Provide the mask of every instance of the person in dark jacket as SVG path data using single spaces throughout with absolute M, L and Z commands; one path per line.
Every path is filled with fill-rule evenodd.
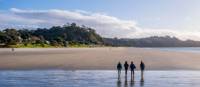
M 133 63 L 133 62 L 132 60 L 130 65 L 131 75 L 131 81 L 133 77 L 134 79 L 134 71 L 136 67 L 135 66 Z
M 141 74 L 141 79 L 142 83 L 144 80 L 144 76 L 143 75 L 145 67 L 145 65 L 142 60 L 140 64 Z
M 126 60 L 124 66 L 125 71 L 125 75 L 127 78 L 127 73 L 129 66 L 128 62 Z
M 118 81 L 120 79 L 122 67 L 121 63 L 120 62 L 117 64 L 118 76 Z

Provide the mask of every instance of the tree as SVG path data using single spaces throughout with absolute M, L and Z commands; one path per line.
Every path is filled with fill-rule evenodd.
M 15 29 L 6 29 L 2 32 L 5 32 L 6 36 L 7 37 L 5 37 L 7 41 L 6 42 L 7 45 L 15 45 L 19 43 L 20 41 L 20 36 L 19 32 Z
M 72 23 L 67 25 L 61 26 L 54 26 L 50 28 L 38 28 L 35 30 L 21 29 L 23 30 L 10 29 L 6 29 L 1 32 L 0 33 L 0 43 L 4 43 L 8 45 L 15 45 L 22 42 L 25 45 L 29 44 L 27 43 L 40 44 L 45 44 L 46 41 L 48 41 L 52 44 L 50 45 L 63 46 L 68 46 L 68 43 L 83 44 L 98 44 L 103 43 L 102 37 L 101 36 L 97 34 L 95 30 L 91 28 L 89 28 L 83 25 L 84 26 L 79 26 L 75 23 Z

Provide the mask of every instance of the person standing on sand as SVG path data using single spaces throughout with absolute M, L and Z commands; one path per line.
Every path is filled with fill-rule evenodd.
M 14 48 L 11 48 L 11 51 L 14 52 Z
M 141 82 L 145 81 L 144 80 L 144 76 L 143 75 L 145 67 L 145 65 L 142 60 L 140 64 L 141 74 Z
M 132 60 L 130 65 L 131 75 L 131 80 L 134 79 L 134 71 L 136 67 L 135 66 L 133 63 L 133 62 Z
M 121 63 L 120 62 L 117 64 L 118 76 L 118 80 L 120 80 L 121 73 L 122 67 Z
M 125 71 L 125 75 L 127 78 L 127 73 L 129 66 L 129 65 L 126 60 L 124 66 Z

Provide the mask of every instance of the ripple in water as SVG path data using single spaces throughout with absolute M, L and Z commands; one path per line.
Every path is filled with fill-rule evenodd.
M 200 87 L 200 71 L 146 71 L 145 74 L 145 80 L 144 82 L 140 82 L 140 72 L 136 70 L 134 82 L 131 82 L 131 80 L 130 76 L 128 76 L 127 81 L 125 81 L 124 77 L 124 72 L 122 72 L 121 81 L 122 82 L 118 82 L 117 77 L 117 73 L 116 71 L 108 70 L 79 70 L 75 71 L 55 70 L 32 70 L 28 71 L 0 71 L 0 87 Z M 129 73 L 128 75 L 130 75 L 130 71 Z

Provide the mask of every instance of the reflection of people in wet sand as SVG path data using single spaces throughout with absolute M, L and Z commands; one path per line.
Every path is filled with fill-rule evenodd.
M 117 81 L 117 87 L 121 87 L 121 82 L 119 81 Z
M 128 87 L 128 82 L 129 81 L 125 80 L 124 85 L 124 87 Z
M 135 80 L 134 79 L 134 71 L 136 67 L 135 66 L 133 63 L 133 62 L 132 60 L 130 65 L 131 75 L 131 81 Z
M 134 87 L 134 82 L 132 80 L 130 83 L 130 87 Z
M 121 73 L 122 67 L 121 63 L 120 62 L 117 64 L 118 76 L 118 80 L 120 80 Z
M 144 85 L 144 81 L 141 81 L 140 83 L 140 87 L 143 87 Z
M 125 73 L 125 77 L 127 77 L 127 73 L 129 66 L 129 65 L 126 60 L 124 65 Z
M 141 82 L 145 81 L 144 80 L 144 73 L 145 65 L 142 60 L 140 64 L 141 74 Z

